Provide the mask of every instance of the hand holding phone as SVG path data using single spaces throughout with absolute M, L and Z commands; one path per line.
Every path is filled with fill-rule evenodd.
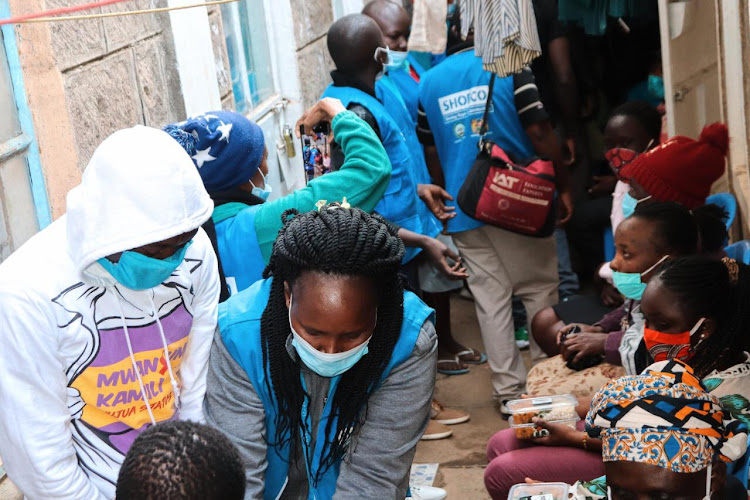
M 330 125 L 337 114 L 346 110 L 340 100 L 332 98 L 324 98 L 319 101 L 304 113 L 298 121 L 296 125 L 297 132 L 299 137 L 305 133 L 309 134 L 315 127 L 322 123 L 328 123 L 329 127 L 326 135 L 328 135 L 327 139 L 330 143 L 333 139 L 330 130 Z

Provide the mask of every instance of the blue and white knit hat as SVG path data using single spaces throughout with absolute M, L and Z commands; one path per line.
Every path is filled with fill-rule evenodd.
M 210 192 L 227 190 L 249 181 L 256 173 L 263 159 L 265 147 L 265 140 L 261 128 L 241 114 L 228 111 L 215 111 L 192 117 L 185 121 L 164 127 L 164 131 L 174 138 L 189 154 L 197 168 L 206 190 Z

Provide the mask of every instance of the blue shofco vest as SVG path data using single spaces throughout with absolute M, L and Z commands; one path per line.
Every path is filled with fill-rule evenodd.
M 390 78 L 400 94 L 409 113 L 416 127 L 419 99 L 419 83 L 411 76 L 408 65 L 404 67 L 396 70 L 388 69 L 387 76 Z M 417 62 L 412 53 L 407 56 L 407 62 L 420 79 L 424 71 L 421 65 Z M 376 83 L 376 94 L 378 85 Z M 378 97 L 382 99 L 378 92 Z
M 470 49 L 450 56 L 442 63 L 428 71 L 421 78 L 419 99 L 424 109 L 434 136 L 439 158 L 445 175 L 446 189 L 455 199 L 462 184 L 476 159 L 480 129 L 489 87 L 490 73 L 483 70 L 481 58 L 475 56 L 474 51 Z M 496 78 L 493 94 L 492 105 L 489 116 L 489 130 L 486 137 L 520 158 L 527 158 L 534 154 L 532 145 L 521 124 L 515 107 L 513 77 Z M 480 227 L 484 224 L 471 218 L 460 210 L 456 203 L 456 217 L 447 221 L 448 232 L 455 233 Z
M 392 166 L 391 178 L 384 195 L 374 210 L 388 220 L 404 228 L 419 234 L 426 234 L 419 216 L 418 205 L 424 203 L 418 198 L 416 178 L 413 173 L 417 170 L 412 166 L 412 155 L 406 138 L 395 121 L 380 101 L 365 92 L 349 87 L 341 87 L 329 85 L 321 97 L 332 97 L 341 100 L 344 106 L 348 108 L 351 103 L 356 103 L 366 108 L 373 116 L 378 125 L 383 145 Z M 408 247 L 402 263 L 407 263 L 419 253 L 419 249 Z
M 267 439 L 273 439 L 276 433 L 275 418 L 277 411 L 275 397 L 266 384 L 271 376 L 263 360 L 263 354 L 260 338 L 260 320 L 268 302 L 273 278 L 257 282 L 248 289 L 233 296 L 219 306 L 218 323 L 224 344 L 233 358 L 247 374 L 264 406 Z M 400 336 L 395 346 L 389 363 L 383 372 L 381 383 L 385 380 L 391 371 L 410 357 L 424 322 L 428 319 L 434 320 L 434 312 L 411 292 L 405 292 L 403 319 Z M 290 451 L 288 447 L 269 444 L 267 451 L 267 464 L 265 479 L 264 500 L 272 500 L 278 498 L 287 484 Z M 331 435 L 325 436 L 326 424 L 330 414 L 336 388 L 344 374 L 331 379 L 327 402 L 319 423 L 312 463 L 307 463 L 308 479 L 318 470 L 325 440 L 332 440 L 335 432 L 335 423 Z M 309 500 L 327 500 L 333 497 L 340 468 L 339 462 L 326 471 L 315 487 L 310 480 Z M 307 412 L 307 398 L 302 409 L 302 415 L 311 429 L 310 416 Z M 310 443 L 310 437 L 303 435 L 303 443 Z
M 390 77 L 385 76 L 376 83 L 376 93 L 385 108 L 401 130 L 411 153 L 411 165 L 413 169 L 412 173 L 417 184 L 429 184 L 431 181 L 425 160 L 423 147 L 416 136 L 416 124 L 412 122 L 401 95 Z M 417 209 L 423 230 L 423 234 L 434 237 L 442 231 L 441 224 L 434 216 L 425 203 L 420 199 L 417 203 Z
M 232 296 L 249 287 L 257 281 L 262 279 L 262 274 L 266 264 L 262 256 L 255 227 L 255 216 L 258 210 L 263 205 L 253 205 L 242 210 L 234 216 L 215 224 L 218 248 L 223 270 Z

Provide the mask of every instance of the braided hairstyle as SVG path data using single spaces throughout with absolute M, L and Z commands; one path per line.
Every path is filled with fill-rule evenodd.
M 300 433 L 309 431 L 300 412 L 306 394 L 300 380 L 300 364 L 287 354 L 286 341 L 291 334 L 284 287 L 286 281 L 291 288 L 304 270 L 340 276 L 363 276 L 372 279 L 379 294 L 377 323 L 368 347 L 369 353 L 341 376 L 332 403 L 332 418 L 327 419 L 325 435 L 329 436 L 335 423 L 335 440 L 324 444 L 320 466 L 313 479 L 315 485 L 325 471 L 345 455 L 351 438 L 359 429 L 365 417 L 368 399 L 377 387 L 399 337 L 403 318 L 403 300 L 404 286 L 399 271 L 405 248 L 395 228 L 378 215 L 372 215 L 355 208 L 345 208 L 332 203 L 316 211 L 300 214 L 294 209 L 285 211 L 282 216 L 284 224 L 276 240 L 264 277 L 273 276 L 269 300 L 261 318 L 261 341 L 264 363 L 270 375 L 265 378 L 267 388 L 277 401 L 278 413 L 274 416 L 277 435 L 268 437 L 277 447 L 289 444 L 293 454 L 298 454 Z
M 750 299 L 750 267 L 728 259 L 722 261 L 701 256 L 678 257 L 664 263 L 659 272 L 653 279 L 676 295 L 680 309 L 694 317 L 696 321 L 702 317 L 709 318 L 716 322 L 716 328 L 712 335 L 696 347 L 694 355 L 690 362 L 697 376 L 701 378 L 718 369 L 722 370 L 736 364 L 738 355 L 749 348 L 745 335 L 750 327 L 750 308 L 746 307 Z
M 135 439 L 120 469 L 116 489 L 116 500 L 241 500 L 245 495 L 246 480 L 242 459 L 238 450 L 224 434 L 209 426 L 186 421 L 171 421 L 151 426 Z
M 715 205 L 706 205 L 696 208 L 692 212 L 682 205 L 675 202 L 668 202 L 659 201 L 638 204 L 632 217 L 648 220 L 657 224 L 661 242 L 655 242 L 662 252 L 678 255 L 688 255 L 700 252 L 712 253 L 721 249 L 727 236 L 724 220 L 727 216 L 726 211 Z

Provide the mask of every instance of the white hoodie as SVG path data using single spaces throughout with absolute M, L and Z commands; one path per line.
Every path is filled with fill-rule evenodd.
M 200 229 L 180 265 L 163 284 L 146 291 L 133 291 L 118 284 L 96 261 L 105 256 L 193 231 L 209 218 L 214 207 L 189 156 L 167 133 L 140 126 L 114 133 L 99 146 L 85 171 L 81 185 L 70 191 L 67 200 L 67 214 L 28 241 L 0 266 L 0 452 L 10 477 L 29 499 L 113 499 L 119 467 L 137 434 L 154 422 L 178 418 L 203 421 L 202 407 L 209 351 L 216 323 L 219 289 L 216 258 L 207 235 Z

